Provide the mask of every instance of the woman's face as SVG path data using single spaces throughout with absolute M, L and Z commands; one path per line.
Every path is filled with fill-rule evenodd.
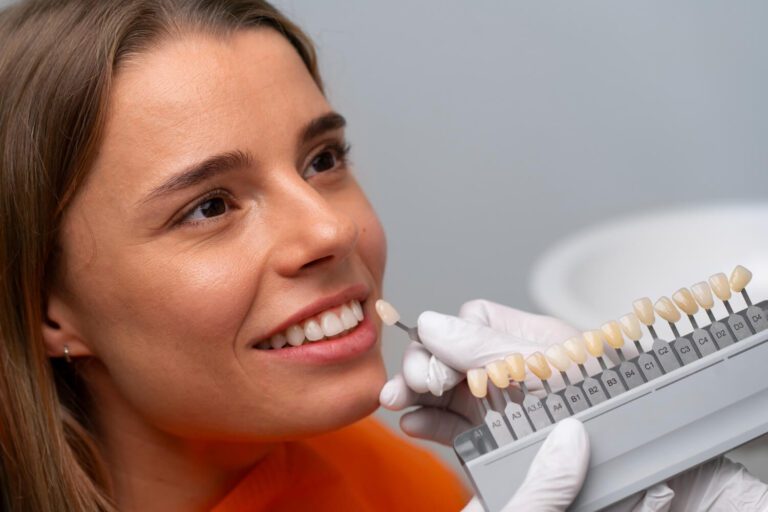
M 152 426 L 181 437 L 238 440 L 290 438 L 342 426 L 373 411 L 385 377 L 378 340 L 380 325 L 372 307 L 380 294 L 386 252 L 384 235 L 376 215 L 345 163 L 343 119 L 332 110 L 292 46 L 272 29 L 242 30 L 227 38 L 192 33 L 129 59 L 117 75 L 110 103 L 104 139 L 89 177 L 67 213 L 61 235 L 64 274 L 54 303 L 64 304 L 73 333 L 72 346 L 95 357 L 84 371 L 97 396 L 116 396 Z M 326 336 L 318 342 L 267 350 L 271 337 L 280 346 L 282 335 L 296 343 L 307 337 Z M 359 323 L 351 301 L 361 302 L 364 319 Z

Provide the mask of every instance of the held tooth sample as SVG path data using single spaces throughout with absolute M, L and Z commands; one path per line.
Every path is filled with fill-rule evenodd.
M 479 399 L 480 408 L 485 424 L 494 440 L 499 447 L 514 441 L 514 438 L 502 415 L 492 408 L 487 398 L 488 386 L 488 376 L 485 369 L 480 368 L 470 369 L 467 373 L 467 381 L 471 394 Z
M 715 296 L 722 301 L 729 315 L 726 322 L 737 342 L 744 339 L 751 334 L 744 319 L 740 316 L 735 314 L 729 302 L 732 296 L 730 283 L 728 278 L 723 272 L 710 276 L 709 283 Z
M 584 364 L 586 363 L 588 355 L 585 342 L 582 336 L 578 336 L 569 339 L 563 343 L 563 348 L 568 356 L 578 367 L 581 373 L 583 380 L 579 383 L 588 400 L 591 405 L 595 405 L 608 399 L 601 383 L 596 379 L 590 376 L 586 370 Z
M 597 359 L 602 369 L 599 379 L 603 386 L 609 397 L 616 397 L 627 389 L 623 382 L 616 371 L 612 369 L 608 369 L 603 357 L 604 353 L 604 333 L 599 330 L 593 330 L 582 333 L 584 338 L 587 350 L 591 355 Z
M 497 360 L 485 365 L 486 372 L 492 383 L 500 390 L 505 402 L 504 415 L 516 439 L 526 435 L 532 433 L 532 429 L 521 405 L 515 402 L 509 394 L 510 376 L 509 368 L 505 360 Z
M 375 304 L 375 309 L 378 315 L 384 324 L 388 326 L 397 326 L 406 332 L 411 340 L 418 342 L 422 342 L 421 341 L 418 335 L 418 331 L 416 327 L 409 327 L 400 322 L 400 316 L 397 310 L 388 302 L 382 299 L 378 299 Z M 357 309 L 353 308 L 352 312 L 357 319 L 362 321 L 362 309 L 359 309 L 359 304 Z
M 660 317 L 667 321 L 676 339 L 671 344 L 673 348 L 678 355 L 684 365 L 696 361 L 699 357 L 694 346 L 687 338 L 681 337 L 675 323 L 681 319 L 681 314 L 672 301 L 667 296 L 662 296 L 653 306 Z
M 709 330 L 716 344 L 720 349 L 732 344 L 736 341 L 731 334 L 729 329 L 724 323 L 717 320 L 712 311 L 714 304 L 712 290 L 710 286 L 706 281 L 702 281 L 691 286 L 692 293 L 696 301 L 702 309 L 704 309 L 710 321 Z
M 752 272 L 739 264 L 732 272 L 730 278 L 731 289 L 736 293 L 741 293 L 744 300 L 747 306 L 746 315 L 748 321 L 754 332 L 758 332 L 764 329 L 768 328 L 768 319 L 761 309 L 753 305 L 747 292 L 746 287 L 752 279 Z
M 619 321 L 622 330 L 627 337 L 634 342 L 635 347 L 638 351 L 638 355 L 636 362 L 646 381 L 659 377 L 663 374 L 659 364 L 653 355 L 645 352 L 639 340 L 642 338 L 642 331 L 640 325 L 640 321 L 634 313 L 630 313 L 621 317 Z
M 570 380 L 567 374 L 567 370 L 573 363 L 563 346 L 559 345 L 553 345 L 546 350 L 545 355 L 551 366 L 559 371 L 566 387 L 562 390 L 562 394 L 565 399 L 566 403 L 572 414 L 579 412 L 588 408 L 590 404 L 588 403 L 584 394 L 581 389 L 571 384 Z
M 624 338 L 619 323 L 615 321 L 611 321 L 601 326 L 603 332 L 609 345 L 616 350 L 621 361 L 619 367 L 619 374 L 622 378 L 624 382 L 629 389 L 642 385 L 645 381 L 639 369 L 634 361 L 627 361 L 623 353 Z
M 526 363 L 529 369 L 535 376 L 541 380 L 547 395 L 545 398 L 545 405 L 553 421 L 558 421 L 569 416 L 570 414 L 563 398 L 558 393 L 553 393 L 547 380 L 551 377 L 552 372 L 545 356 L 539 352 L 535 352 L 526 359 Z
M 633 302 L 633 310 L 636 316 L 647 328 L 653 339 L 652 350 L 664 373 L 667 373 L 675 369 L 680 367 L 682 363 L 676 353 L 668 342 L 658 336 L 653 325 L 655 322 L 655 313 L 653 304 L 649 298 L 644 298 L 638 299 Z
M 552 421 L 543 404 L 539 398 L 529 392 L 525 384 L 526 372 L 526 363 L 521 353 L 514 353 L 505 357 L 504 361 L 506 362 L 508 371 L 510 377 L 520 388 L 523 394 L 523 408 L 534 429 L 538 430 L 551 424 Z
M 676 291 L 672 296 L 672 298 L 677 307 L 687 315 L 693 330 L 690 337 L 693 339 L 694 345 L 702 356 L 716 352 L 718 349 L 709 333 L 705 330 L 699 327 L 694 316 L 698 311 L 699 307 L 691 291 L 687 288 L 683 287 Z

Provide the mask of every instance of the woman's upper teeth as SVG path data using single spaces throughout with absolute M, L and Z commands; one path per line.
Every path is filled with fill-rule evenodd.
M 341 306 L 332 308 L 289 327 L 284 331 L 273 335 L 269 340 L 261 341 L 255 347 L 259 349 L 278 349 L 288 346 L 298 346 L 307 342 L 318 341 L 322 339 L 336 336 L 357 326 L 359 322 L 363 320 L 363 310 L 359 301 L 353 300 Z

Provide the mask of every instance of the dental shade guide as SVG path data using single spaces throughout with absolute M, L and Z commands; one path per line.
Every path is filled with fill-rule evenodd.
M 378 299 L 375 304 L 375 308 L 378 315 L 384 324 L 390 326 L 396 326 L 406 332 L 411 340 L 420 343 L 422 343 L 418 334 L 418 329 L 415 327 L 409 327 L 400 322 L 400 316 L 396 309 L 388 302 L 382 299 Z
M 479 369 L 473 379 L 482 381 L 481 372 L 497 387 L 504 387 L 505 412 L 501 418 L 510 436 L 496 443 L 487 422 L 456 437 L 453 446 L 485 510 L 498 511 L 506 504 L 526 477 L 528 467 L 552 428 L 549 423 L 572 415 L 583 423 L 590 437 L 591 453 L 589 471 L 581 491 L 569 510 L 579 512 L 599 510 L 733 449 L 768 432 L 768 381 L 763 370 L 768 362 L 768 299 L 753 305 L 745 288 L 752 278 L 750 271 L 738 266 L 729 278 L 720 273 L 657 301 L 656 306 L 647 298 L 634 301 L 633 312 L 603 326 L 524 359 L 519 353 L 505 357 L 507 374 L 498 360 Z M 657 364 L 656 372 L 643 372 L 641 378 L 648 381 L 633 387 L 626 387 L 618 372 L 626 362 L 644 370 L 643 360 Z M 589 407 L 575 411 L 564 397 L 569 386 L 582 392 Z M 547 394 L 542 399 L 530 393 L 525 386 L 527 364 L 530 377 L 540 379 Z M 669 323 L 676 338 L 671 344 L 660 337 L 655 329 L 656 315 Z M 604 342 L 617 349 L 622 361 L 614 368 L 604 358 Z M 522 414 L 514 406 L 508 386 L 519 386 L 523 393 Z M 713 292 L 730 313 L 721 321 L 715 317 Z M 565 388 L 552 390 L 552 367 L 564 376 Z M 590 355 L 600 363 L 600 372 L 590 376 L 584 365 Z M 505 410 L 515 411 L 529 429 L 516 429 Z M 575 362 L 583 380 L 569 378 L 565 373 Z M 638 354 L 631 357 L 624 345 L 624 336 L 633 341 Z M 652 341 L 644 350 L 641 324 L 645 325 Z M 732 304 L 731 292 L 743 296 L 745 308 Z M 566 403 L 555 418 L 550 415 L 553 405 Z M 706 313 L 708 324 L 694 318 L 701 308 Z M 486 398 L 478 399 L 486 412 L 491 407 Z M 588 392 L 597 387 L 605 400 Z M 680 325 L 681 311 L 688 316 L 688 322 Z

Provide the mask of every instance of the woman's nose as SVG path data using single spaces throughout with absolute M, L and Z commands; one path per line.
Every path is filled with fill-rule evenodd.
M 286 276 L 292 276 L 334 266 L 348 259 L 356 244 L 359 233 L 357 224 L 350 215 L 301 179 L 299 187 L 294 181 L 288 194 L 280 202 L 278 243 L 274 246 L 273 259 L 277 273 Z

